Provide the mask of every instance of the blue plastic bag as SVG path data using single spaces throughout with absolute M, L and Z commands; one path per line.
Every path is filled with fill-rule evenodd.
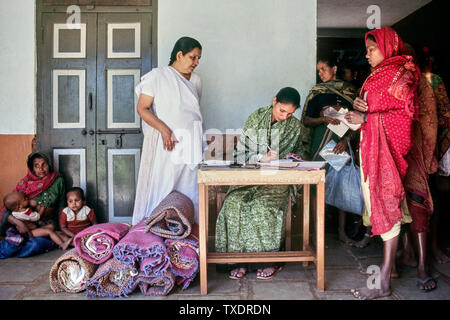
M 21 258 L 28 257 L 40 254 L 48 251 L 54 247 L 54 244 L 49 238 L 45 237 L 30 237 L 24 244 L 21 248 L 17 255 L 17 257 Z
M 340 171 L 336 171 L 333 167 L 330 167 L 326 176 L 325 195 L 325 201 L 326 203 L 344 211 L 362 215 L 363 203 L 363 198 L 361 194 L 361 187 L 360 168 L 355 164 L 353 151 L 348 140 L 347 140 L 351 157 L 351 162 L 343 167 Z
M 0 259 L 4 259 L 9 258 L 15 255 L 21 248 L 21 246 L 20 245 L 16 245 L 11 243 L 6 240 L 2 240 L 0 243 Z

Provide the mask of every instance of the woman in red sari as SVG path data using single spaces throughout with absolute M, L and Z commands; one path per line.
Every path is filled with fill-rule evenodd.
M 383 259 L 380 275 L 380 288 L 370 289 L 366 287 L 352 290 L 355 297 L 361 299 L 373 299 L 386 296 L 391 294 L 390 284 L 391 272 L 394 265 L 401 225 L 412 221 L 407 214 L 407 208 L 403 183 L 409 165 L 405 158 L 412 145 L 412 121 L 417 115 L 416 91 L 420 78 L 419 68 L 414 64 L 411 56 L 403 55 L 404 47 L 402 40 L 392 28 L 384 27 L 367 33 L 365 39 L 367 51 L 366 57 L 373 70 L 366 80 L 361 90 L 360 97 L 355 99 L 354 108 L 359 111 L 350 111 L 345 118 L 350 122 L 356 124 L 362 124 L 360 149 L 362 174 L 361 175 L 365 206 L 364 222 L 366 226 L 372 225 L 372 234 L 381 236 L 384 244 Z

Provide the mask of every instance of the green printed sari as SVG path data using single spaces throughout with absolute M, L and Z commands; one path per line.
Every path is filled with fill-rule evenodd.
M 256 252 L 279 251 L 284 237 L 285 219 L 285 213 L 287 208 L 290 186 L 231 186 L 228 192 L 216 223 L 216 252 Z M 256 153 L 264 154 L 268 152 L 267 144 L 272 149 L 278 151 L 280 160 L 290 153 L 303 154 L 300 138 L 300 121 L 293 116 L 284 121 L 271 123 L 272 106 L 260 108 L 250 116 L 244 127 L 244 133 L 240 137 L 235 154 L 238 159 L 243 158 L 246 162 Z
M 304 147 L 304 151 L 307 155 L 307 158 L 313 160 L 317 160 L 318 154 L 323 147 L 331 140 L 333 140 L 337 143 L 342 139 L 327 128 L 327 124 L 321 124 L 317 127 L 311 128 L 304 125 L 304 120 L 310 101 L 320 94 L 334 94 L 340 96 L 353 106 L 353 101 L 357 96 L 358 93 L 356 88 L 348 82 L 341 80 L 332 80 L 327 82 L 318 84 L 310 90 L 309 94 L 306 99 L 302 113 L 301 121 L 302 129 L 302 135 L 301 139 Z

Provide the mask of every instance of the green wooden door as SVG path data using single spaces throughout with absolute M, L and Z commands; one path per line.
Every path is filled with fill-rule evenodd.
M 55 168 L 62 174 L 66 182 L 66 187 L 79 186 L 85 190 L 87 198 L 87 205 L 94 208 L 99 221 L 131 222 L 140 158 L 142 139 L 140 119 L 136 112 L 137 97 L 134 92 L 134 87 L 139 81 L 140 77 L 151 69 L 154 58 L 152 54 L 152 12 L 109 12 L 105 9 L 94 12 L 81 12 L 80 23 L 74 26 L 66 24 L 68 13 L 42 11 L 39 18 L 41 29 L 37 34 L 42 36 L 38 40 L 38 114 L 36 148 L 52 156 Z

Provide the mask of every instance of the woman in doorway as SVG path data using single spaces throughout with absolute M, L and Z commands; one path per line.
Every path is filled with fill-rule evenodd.
M 335 151 L 339 153 L 343 151 L 347 145 L 345 138 L 340 138 L 327 127 L 328 124 L 339 124 L 340 120 L 324 116 L 323 113 L 324 108 L 331 107 L 344 107 L 348 109 L 352 109 L 353 101 L 357 95 L 357 88 L 348 82 L 337 78 L 338 66 L 335 58 L 330 56 L 324 57 L 319 57 L 317 64 L 317 69 L 322 82 L 313 87 L 310 91 L 305 101 L 301 119 L 303 127 L 302 130 L 302 141 L 310 159 L 315 161 L 319 157 L 318 153 L 330 140 L 334 140 L 337 144 Z
M 353 295 L 359 299 L 373 299 L 391 295 L 390 279 L 395 260 L 401 224 L 411 222 L 406 202 L 403 182 L 408 168 L 408 164 L 405 158 L 412 145 L 412 124 L 413 118 L 417 117 L 417 106 L 416 91 L 420 78 L 420 72 L 410 56 L 403 55 L 404 47 L 402 40 L 392 28 L 384 27 L 368 32 L 365 37 L 367 52 L 366 57 L 373 69 L 362 87 L 360 97 L 355 99 L 354 106 L 357 111 L 351 111 L 345 116 L 348 121 L 355 124 L 362 124 L 360 149 L 361 165 L 361 183 L 364 197 L 365 207 L 363 217 L 365 226 L 372 225 L 372 235 L 380 235 L 384 242 L 383 259 L 380 275 L 380 288 L 370 289 L 366 287 L 352 290 Z
M 326 126 L 329 124 L 339 124 L 340 120 L 322 115 L 323 111 L 328 107 L 352 109 L 353 102 L 357 95 L 357 88 L 349 82 L 336 78 L 339 71 L 337 62 L 335 58 L 330 55 L 328 56 L 319 57 L 317 64 L 317 68 L 319 76 L 322 82 L 313 87 L 310 91 L 306 99 L 302 114 L 302 140 L 307 153 L 312 161 L 320 159 L 319 153 L 325 145 L 332 140 L 336 142 L 335 153 L 339 154 L 348 148 L 347 139 L 356 140 L 358 136 L 356 132 L 350 130 L 341 138 Z M 365 236 L 359 243 L 354 241 L 345 233 L 345 226 L 347 218 L 347 213 L 339 209 L 339 221 L 338 232 L 340 241 L 350 245 L 365 247 L 369 238 Z M 357 215 L 351 215 L 354 216 L 356 234 L 359 230 L 361 218 Z
M 279 251 L 283 240 L 285 224 L 285 213 L 287 208 L 290 190 L 288 186 L 232 186 L 228 191 L 222 208 L 218 216 L 216 226 L 216 240 L 215 244 L 217 252 L 262 252 Z M 250 115 L 246 122 L 238 143 L 235 155 L 239 163 L 264 162 L 284 158 L 290 153 L 303 155 L 300 139 L 300 121 L 292 115 L 299 106 L 300 96 L 297 90 L 293 88 L 287 87 L 280 90 L 273 100 L 273 104 L 259 109 Z M 233 279 L 240 279 L 245 276 L 250 266 L 257 270 L 257 279 L 271 279 L 282 267 L 271 264 L 251 265 L 242 264 L 230 271 L 229 277 Z
M 176 190 L 188 196 L 194 204 L 195 210 L 195 221 L 198 222 L 198 201 L 197 168 L 202 159 L 203 144 L 202 117 L 200 110 L 201 84 L 200 78 L 193 70 L 198 66 L 202 51 L 202 45 L 196 40 L 189 37 L 182 37 L 175 44 L 171 54 L 169 66 L 155 68 L 141 78 L 141 82 L 136 87 L 136 93 L 139 98 L 137 106 L 137 111 L 141 118 L 144 135 L 141 163 L 139 173 L 132 221 L 133 225 L 137 224 L 145 217 L 149 217 L 156 206 L 172 191 Z

